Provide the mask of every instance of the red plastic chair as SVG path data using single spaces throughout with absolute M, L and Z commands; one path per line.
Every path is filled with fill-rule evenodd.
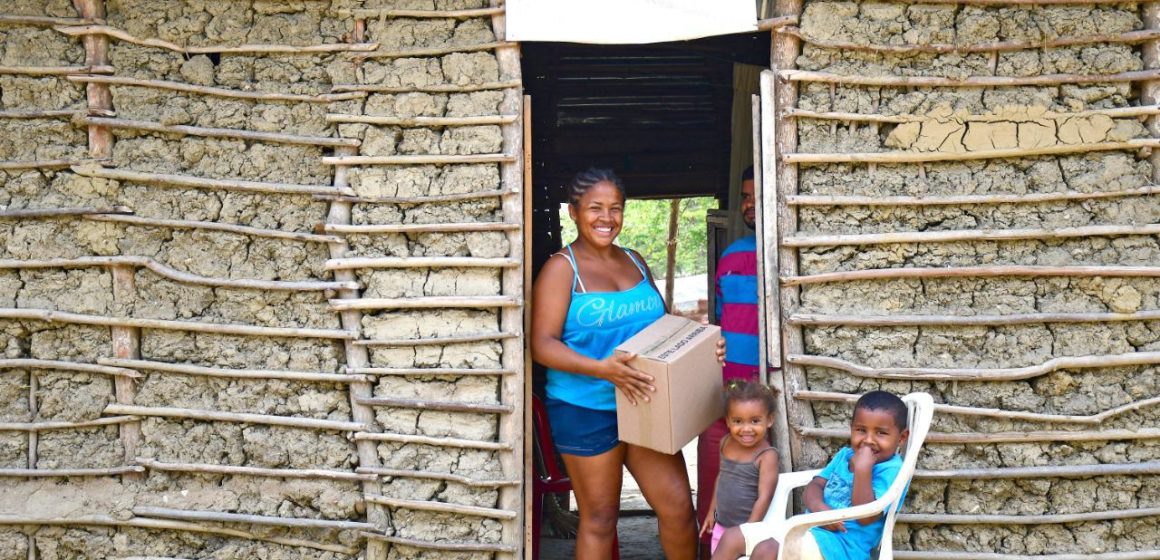
M 538 448 L 536 465 L 537 471 L 532 481 L 533 486 L 532 523 L 532 560 L 539 560 L 540 542 L 542 527 L 543 505 L 546 494 L 572 492 L 572 484 L 570 478 L 564 474 L 555 458 L 555 447 L 552 438 L 545 407 L 541 399 L 533 394 L 533 420 L 536 444 Z M 619 560 L 619 547 L 618 538 L 614 535 L 613 547 L 611 560 Z

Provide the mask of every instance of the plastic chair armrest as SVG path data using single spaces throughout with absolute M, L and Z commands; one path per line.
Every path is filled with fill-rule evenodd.
M 774 494 L 769 508 L 763 520 L 765 522 L 778 522 L 786 520 L 790 513 L 790 500 L 794 489 L 806 486 L 816 476 L 820 473 L 822 469 L 792 472 L 779 474 Z

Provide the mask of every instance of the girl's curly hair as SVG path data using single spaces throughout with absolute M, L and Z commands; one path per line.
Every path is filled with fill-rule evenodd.
M 771 387 L 758 382 L 753 382 L 740 379 L 729 380 L 725 385 L 723 394 L 725 410 L 728 410 L 730 402 L 760 401 L 764 404 L 768 413 L 773 413 L 775 409 L 777 390 Z

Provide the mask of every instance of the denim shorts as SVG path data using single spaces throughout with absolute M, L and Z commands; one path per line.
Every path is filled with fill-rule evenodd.
M 545 404 L 554 442 L 560 453 L 586 457 L 599 455 L 615 448 L 620 442 L 618 438 L 617 419 L 615 410 L 596 410 L 578 406 L 557 399 L 547 398 Z

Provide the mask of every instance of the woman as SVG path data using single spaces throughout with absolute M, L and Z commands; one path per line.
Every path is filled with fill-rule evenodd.
M 614 348 L 664 315 L 664 304 L 654 285 L 648 267 L 639 254 L 613 244 L 622 226 L 625 196 L 618 178 L 610 170 L 590 169 L 577 175 L 569 186 L 569 214 L 577 229 L 577 240 L 547 260 L 535 284 L 531 342 L 534 359 L 548 368 L 545 402 L 554 439 L 572 481 L 580 516 L 575 557 L 581 560 L 608 558 L 614 541 L 619 510 L 623 465 L 633 474 L 650 506 L 657 514 L 661 544 L 669 560 L 694 559 L 696 554 L 696 525 L 686 467 L 681 454 L 669 455 L 618 441 L 614 388 L 620 389 L 632 403 L 648 401 L 653 390 L 652 377 L 627 365 L 632 355 L 613 356 Z

